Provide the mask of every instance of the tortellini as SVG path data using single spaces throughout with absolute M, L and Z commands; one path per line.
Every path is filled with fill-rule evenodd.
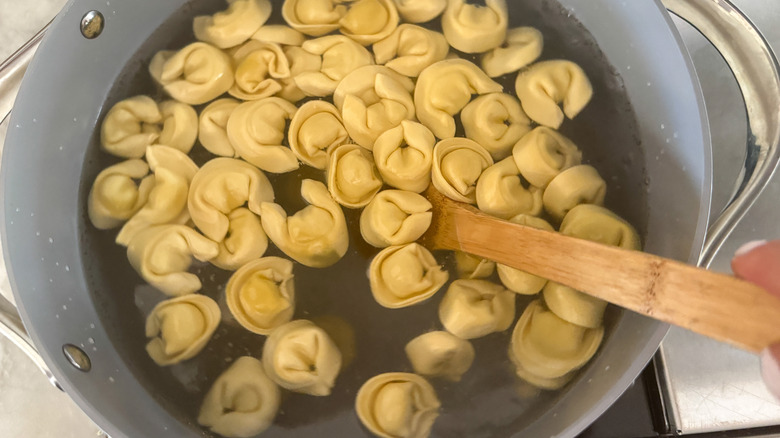
M 273 10 L 269 0 L 230 0 L 227 10 L 218 12 L 211 16 L 196 16 L 193 21 L 193 30 L 196 38 L 224 49 L 236 46 L 248 40 L 267 20 Z
M 355 408 L 358 416 L 363 425 L 376 436 L 387 438 L 425 438 L 429 436 L 432 426 L 439 414 L 440 403 L 433 387 L 423 378 L 415 374 L 395 372 L 377 375 L 364 383 L 358 391 Z
M 399 126 L 386 131 L 377 138 L 373 147 L 374 159 L 378 170 L 383 180 L 388 184 L 396 188 L 419 193 L 423 191 L 430 185 L 433 156 L 433 150 L 436 140 L 432 133 L 424 125 L 404 119 Z
M 442 377 L 455 382 L 460 381 L 463 374 L 470 368 L 475 356 L 474 348 L 469 341 L 457 337 L 445 331 L 431 331 L 423 334 L 411 340 L 405 347 L 405 352 L 416 374 L 431 377 Z
M 382 64 L 401 74 L 412 77 L 416 77 L 427 67 L 436 62 L 444 60 L 449 50 L 449 46 L 443 34 L 410 24 L 401 24 L 393 33 L 373 45 L 373 50 L 377 64 Z
M 227 124 L 227 135 L 238 154 L 246 161 L 265 171 L 275 173 L 282 173 L 294 170 L 299 167 L 299 163 L 294 153 L 289 147 L 282 145 L 285 135 L 286 124 L 294 115 L 297 109 L 293 104 L 281 98 L 275 97 L 268 97 L 263 99 L 241 103 L 231 114 Z
M 641 246 L 639 235 L 632 225 L 606 208 L 590 204 L 582 204 L 573 208 L 567 213 L 562 222 L 559 231 L 565 235 L 593 241 L 608 245 L 618 246 L 625 249 L 640 250 Z
M 534 186 L 525 187 L 521 178 L 513 157 L 508 157 L 485 169 L 476 184 L 476 201 L 479 209 L 490 215 L 505 219 L 521 214 L 538 215 L 542 209 L 542 191 Z
M 461 112 L 461 121 L 465 132 L 465 136 L 475 141 L 489 151 L 495 160 L 499 160 L 511 155 L 512 148 L 520 138 L 531 130 L 531 122 L 522 110 L 517 99 L 509 94 L 501 93 L 490 93 L 478 97 L 466 105 Z
M 308 95 L 322 97 L 332 95 L 342 79 L 350 73 L 360 67 L 373 64 L 373 57 L 367 49 L 349 38 L 342 35 L 331 35 L 303 42 L 300 51 L 296 51 L 296 58 L 300 59 L 299 63 L 307 64 L 305 68 L 293 75 L 295 83 L 299 89 Z
M 335 148 L 330 154 L 327 171 L 328 189 L 333 198 L 340 204 L 350 208 L 358 208 L 367 205 L 381 189 L 383 183 L 379 175 L 370 152 L 359 146 L 350 144 L 345 144 Z
M 340 109 L 347 131 L 354 142 L 370 150 L 378 136 L 387 130 L 397 126 L 404 120 L 414 119 L 415 107 L 410 91 L 414 86 L 410 79 L 400 75 L 384 66 L 364 66 L 354 71 L 345 77 L 336 89 L 333 96 L 335 105 Z
M 541 55 L 543 46 L 543 37 L 541 32 L 532 27 L 519 27 L 511 29 L 507 32 L 506 39 L 503 46 L 496 47 L 482 56 L 481 63 L 482 69 L 491 77 L 496 77 L 517 71 L 533 62 Z
M 389 247 L 381 251 L 375 256 L 370 265 L 369 272 L 370 287 L 375 300 L 385 308 L 401 308 L 419 303 L 433 296 L 447 281 L 449 277 L 448 273 L 439 266 L 433 256 L 427 249 L 416 243 L 412 243 L 404 245 Z
M 216 379 L 206 395 L 200 409 L 199 415 L 197 420 L 199 424 L 208 428 L 213 432 L 229 438 L 249 438 L 266 430 L 272 423 L 278 411 L 281 397 L 280 390 L 266 375 L 261 362 L 249 355 L 237 358 L 234 363 Z
M 142 158 L 146 150 L 146 147 L 154 143 L 159 137 L 159 130 L 157 126 L 163 119 L 157 104 L 154 100 L 147 96 L 141 95 L 125 99 L 117 103 L 108 111 L 101 126 L 101 149 L 113 155 L 125 158 Z
M 229 90 L 234 82 L 234 73 L 231 59 L 226 53 L 211 45 L 201 42 L 194 42 L 177 51 L 161 51 L 154 55 L 150 63 L 149 68 L 151 75 L 171 97 L 186 104 L 195 105 L 203 104 L 221 95 Z
M 576 63 L 564 60 L 550 60 L 536 63 L 518 75 L 515 84 L 516 93 L 522 104 L 523 109 L 530 118 L 541 125 L 557 129 L 561 124 L 565 116 L 572 119 L 581 112 L 590 100 L 593 93 L 592 86 L 585 73 Z M 562 103 L 563 111 L 558 107 Z
M 366 242 L 373 246 L 381 248 L 393 245 L 399 245 L 413 242 L 422 236 L 429 227 L 432 219 L 431 204 L 425 197 L 412 192 L 396 190 L 386 190 L 378 193 L 362 212 L 360 218 L 360 232 Z
M 216 256 L 218 252 L 218 247 L 216 243 L 204 237 L 191 228 L 183 225 L 159 225 L 144 229 L 137 233 L 129 243 L 127 250 L 127 255 L 131 264 L 144 280 L 167 295 L 172 296 L 179 296 L 189 294 L 201 289 L 201 282 L 197 275 L 187 272 L 191 264 L 193 257 L 201 261 L 206 261 Z
M 328 102 L 317 100 L 312 100 L 299 107 L 292 119 L 288 131 L 288 139 L 291 149 L 302 162 L 318 169 L 326 169 L 328 162 L 328 153 L 334 148 L 347 142 L 348 134 L 338 109 Z
M 477 181 L 483 171 L 493 165 L 492 157 L 485 149 L 475 142 L 469 139 L 456 137 L 443 140 L 436 145 L 433 152 L 432 179 L 434 187 L 446 196 L 456 201 L 472 204 L 476 203 L 476 187 Z
M 331 32 L 339 28 L 339 21 L 345 14 L 348 7 L 337 0 L 285 0 L 282 9 L 282 15 L 285 21 L 294 29 L 309 36 L 320 36 Z
M 500 279 L 503 285 L 510 290 L 521 295 L 532 295 L 538 293 L 547 283 L 547 279 L 531 274 L 525 271 L 514 268 L 501 264 L 497 264 L 497 271 Z M 521 214 L 509 219 L 510 222 L 542 230 L 553 232 L 554 228 L 549 223 L 543 219 L 525 214 Z
M 602 205 L 606 194 L 606 183 L 601 177 L 596 169 L 588 165 L 578 165 L 565 170 L 552 179 L 544 191 L 543 200 L 545 210 L 556 220 L 560 220 L 575 206 L 581 204 L 589 204 Z
M 447 0 L 394 0 L 399 14 L 405 22 L 414 23 L 423 23 L 432 20 L 442 14 L 447 5 Z
M 163 301 L 155 306 L 146 320 L 145 331 L 146 337 L 151 339 L 146 346 L 146 350 L 150 357 L 160 366 L 172 365 L 191 358 L 198 354 L 205 346 L 218 326 L 221 317 L 221 313 L 218 305 L 214 300 L 204 295 L 191 294 Z
M 206 236 L 217 242 L 221 242 L 225 237 L 229 229 L 230 220 L 227 215 L 237 208 L 246 204 L 248 209 L 256 214 L 260 213 L 260 203 L 265 202 L 271 202 L 274 198 L 273 188 L 265 175 L 257 168 L 243 161 L 230 158 L 215 158 L 203 165 L 192 179 L 188 196 L 188 208 L 193 222 Z
M 603 327 L 591 329 L 575 325 L 561 319 L 544 306 L 540 299 L 528 304 L 513 331 L 509 351 L 509 356 L 516 366 L 518 376 L 543 389 L 558 389 L 569 381 L 573 376 L 572 372 L 583 366 L 595 353 L 603 338 Z
M 192 149 L 198 134 L 198 116 L 194 109 L 189 105 L 171 100 L 160 103 L 159 107 L 162 117 L 163 127 L 159 134 L 158 143 L 178 150 L 186 154 Z
M 490 260 L 485 259 L 460 251 L 454 251 L 454 256 L 456 269 L 460 278 L 475 279 L 490 277 L 494 272 L 496 267 L 496 263 Z
M 268 239 L 261 225 L 259 217 L 246 208 L 237 208 L 228 214 L 229 225 L 227 235 L 219 244 L 219 253 L 210 262 L 220 268 L 228 270 L 235 270 L 247 263 L 263 256 L 268 246 Z
M 228 91 L 231 96 L 245 100 L 256 100 L 271 96 L 282 90 L 281 79 L 290 78 L 291 72 L 287 57 L 278 44 L 254 40 L 250 40 L 237 49 L 233 54 L 235 66 L 235 82 Z
M 555 315 L 564 320 L 576 325 L 588 328 L 597 328 L 602 326 L 604 313 L 607 305 L 607 302 L 598 298 L 585 294 L 567 286 L 553 282 L 548 282 L 543 291 L 544 301 L 547 306 Z
M 340 206 L 330 195 L 326 186 L 320 182 L 304 178 L 301 185 L 301 195 L 309 205 L 288 218 L 283 208 L 277 204 L 266 202 L 261 205 L 260 214 L 263 228 L 270 239 L 277 247 L 290 257 L 302 264 L 311 267 L 324 267 L 331 266 L 343 257 L 348 248 L 349 238 L 345 218 Z
M 302 33 L 288 26 L 282 25 L 267 25 L 267 24 L 260 27 L 250 38 L 259 41 L 271 42 L 282 45 L 295 46 L 300 46 L 306 39 Z
M 229 118 L 235 108 L 239 106 L 240 101 L 230 98 L 222 98 L 212 102 L 203 109 L 199 117 L 199 123 L 198 138 L 202 146 L 210 152 L 216 155 L 227 157 L 239 157 L 230 141 L 227 134 L 226 129 Z
M 514 145 L 512 152 L 515 163 L 522 176 L 533 185 L 540 188 L 546 187 L 552 179 L 562 171 L 579 164 L 582 156 L 581 152 L 573 142 L 553 129 L 538 126 L 526 134 Z
M 453 116 L 462 110 L 475 94 L 497 93 L 502 91 L 503 87 L 489 78 L 480 68 L 468 61 L 461 59 L 449 59 L 435 63 L 423 70 L 419 77 L 414 93 L 414 102 L 417 116 L 421 123 L 430 129 L 437 138 L 444 139 L 454 137 L 456 128 Z
M 132 238 L 141 230 L 153 225 L 172 224 L 186 224 L 190 217 L 187 205 L 188 189 L 191 181 L 198 169 L 197 165 L 184 153 L 168 146 L 156 145 L 147 148 L 146 158 L 154 174 L 152 187 L 147 200 L 141 209 L 126 222 L 116 237 L 116 242 L 122 245 L 127 246 Z
M 103 230 L 117 227 L 132 216 L 146 203 L 149 193 L 154 185 L 154 177 L 147 176 L 149 170 L 148 165 L 141 159 L 132 159 L 108 167 L 99 173 L 95 180 L 88 196 L 88 216 L 95 227 Z M 134 180 L 140 180 L 139 184 Z
M 448 0 L 448 4 L 442 16 L 441 22 L 444 35 L 451 46 L 460 51 L 468 53 L 482 53 L 499 46 L 505 41 L 508 23 L 508 12 L 505 0 L 485 0 L 485 6 L 470 3 L 465 0 Z
M 281 79 L 282 89 L 277 95 L 291 102 L 297 102 L 307 96 L 298 86 L 295 79 L 300 75 L 311 72 L 317 72 L 321 66 L 321 60 L 318 56 L 310 54 L 300 47 L 296 46 L 289 46 L 284 49 L 285 54 L 288 59 L 290 70 L 290 77 Z
M 396 29 L 399 19 L 397 10 L 392 0 L 357 0 L 353 3 L 351 3 L 346 13 L 339 21 L 339 28 L 342 33 L 359 43 L 365 45 L 372 44 L 386 37 Z
M 317 396 L 326 396 L 330 394 L 342 364 L 341 353 L 335 343 L 324 330 L 308 320 L 296 320 L 287 323 L 275 329 L 270 335 L 264 344 L 262 357 L 264 368 L 268 376 L 281 387 L 296 392 Z
M 440 320 L 447 331 L 462 339 L 471 339 L 506 330 L 512 324 L 515 314 L 515 295 L 500 285 L 485 280 L 469 279 L 460 279 L 451 283 L 444 297 L 440 303 L 438 312 Z
M 246 329 L 257 334 L 266 335 L 276 328 L 290 321 L 293 315 L 295 306 L 295 295 L 293 269 L 293 262 L 277 257 L 264 257 L 247 263 L 237 270 L 230 278 L 225 289 L 225 296 L 229 310 L 236 320 Z

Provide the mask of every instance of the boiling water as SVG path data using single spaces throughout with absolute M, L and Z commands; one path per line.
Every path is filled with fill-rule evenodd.
M 283 391 L 281 407 L 273 426 L 262 436 L 370 436 L 360 425 L 353 408 L 355 396 L 362 383 L 376 374 L 393 371 L 412 371 L 402 348 L 417 335 L 440 327 L 436 310 L 447 286 L 423 304 L 395 310 L 381 308 L 371 296 L 367 274 L 370 259 L 379 251 L 362 241 L 358 229 L 359 210 L 344 209 L 350 231 L 350 247 L 344 258 L 328 269 L 315 269 L 295 264 L 296 308 L 294 318 L 312 319 L 327 329 L 345 350 L 345 364 L 330 397 L 315 397 Z M 193 264 L 192 272 L 198 273 L 203 283 L 202 293 L 216 299 L 223 309 L 223 320 L 212 339 L 198 356 L 181 364 L 164 368 L 156 366 L 145 352 L 144 321 L 149 309 L 166 297 L 143 282 L 128 264 L 124 248 L 113 244 L 116 231 L 96 231 L 86 218 L 86 195 L 98 171 L 118 160 L 98 151 L 98 135 L 94 134 L 88 155 L 81 190 L 81 239 L 91 291 L 113 344 L 133 371 L 166 410 L 194 428 L 193 432 L 210 436 L 194 422 L 202 399 L 214 379 L 239 356 L 250 355 L 260 358 L 265 337 L 244 330 L 232 318 L 224 303 L 224 287 L 231 273 L 206 264 Z M 510 1 L 510 27 L 528 25 L 540 28 L 546 40 L 542 59 L 566 58 L 582 65 L 594 85 L 594 99 L 574 121 L 566 120 L 560 130 L 582 148 L 585 162 L 594 165 L 608 183 L 607 205 L 644 232 L 647 211 L 642 156 L 634 117 L 618 74 L 609 65 L 591 37 L 569 14 L 552 1 Z M 458 383 L 432 380 L 443 407 L 432 436 L 453 437 L 495 437 L 516 434 L 566 392 L 540 393 L 516 382 L 507 354 L 511 329 L 472 341 L 477 354 L 473 366 Z M 149 94 L 161 100 L 165 98 L 153 84 L 146 69 L 150 58 L 159 49 L 176 49 L 194 40 L 191 30 L 191 17 L 225 7 L 221 2 L 191 2 L 150 38 L 125 70 L 105 104 L 104 113 L 117 101 L 136 94 Z M 299 194 L 301 178 L 324 180 L 323 172 L 303 166 L 297 171 L 282 175 L 268 175 L 274 186 L 277 200 L 290 214 L 305 206 Z M 190 155 L 199 165 L 213 157 L 198 144 Z M 607 343 L 612 333 L 619 312 L 611 308 L 607 316 Z M 449 254 L 441 253 L 436 258 L 449 267 L 452 279 L 456 277 Z M 514 75 L 498 78 L 508 92 L 514 92 Z M 277 0 L 270 22 L 282 23 Z M 518 316 L 530 299 L 519 295 L 517 309 Z M 285 256 L 271 245 L 266 255 Z

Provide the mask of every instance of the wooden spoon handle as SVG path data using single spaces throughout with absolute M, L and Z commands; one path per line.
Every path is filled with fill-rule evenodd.
M 622 249 L 502 221 L 485 215 L 454 208 L 450 213 L 457 232 L 457 245 L 462 250 L 563 284 L 628 309 L 755 352 L 780 341 L 780 299 L 770 295 L 760 287 L 732 276 L 710 271 L 642 252 Z

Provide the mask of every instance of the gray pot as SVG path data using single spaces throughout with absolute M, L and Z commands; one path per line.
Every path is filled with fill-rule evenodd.
M 192 38 L 189 23 L 193 15 L 225 7 L 214 2 L 173 0 L 136 2 L 71 1 L 51 26 L 29 68 L 15 104 L 2 162 L 2 239 L 15 299 L 32 343 L 27 345 L 23 330 L 2 329 L 33 355 L 36 347 L 43 360 L 38 362 L 99 426 L 113 437 L 208 436 L 194 421 L 203 392 L 226 363 L 196 362 L 163 372 L 143 353 L 142 313 L 161 297 L 135 286 L 140 282 L 108 235 L 94 231 L 86 217 L 85 198 L 95 174 L 109 160 L 98 152 L 96 127 L 111 104 L 140 90 L 153 90 L 144 65 L 159 48 L 179 47 Z M 530 24 L 544 28 L 549 46 L 583 65 L 594 82 L 597 96 L 589 109 L 571 125 L 572 137 L 587 139 L 580 145 L 610 183 L 609 204 L 644 230 L 647 252 L 707 266 L 726 236 L 762 190 L 778 160 L 780 88 L 775 58 L 752 24 L 728 3 L 721 0 L 668 0 L 666 4 L 703 31 L 731 63 L 747 102 L 750 131 L 746 166 L 734 200 L 713 227 L 702 253 L 710 203 L 711 149 L 707 119 L 693 67 L 663 4 L 655 1 L 561 0 L 564 9 L 552 1 L 534 2 L 524 14 L 512 14 L 513 25 Z M 654 353 L 668 326 L 616 308 L 609 317 L 608 337 L 594 360 L 566 390 L 529 401 L 519 400 L 511 383 L 490 380 L 493 369 L 486 368 L 471 380 L 476 396 L 444 413 L 433 431 L 440 436 L 575 436 L 594 420 L 627 388 Z M 356 388 L 345 384 L 343 394 L 334 398 L 343 408 L 319 411 L 326 402 L 292 397 L 284 401 L 282 409 L 304 411 L 317 420 L 289 427 L 297 414 L 287 413 L 263 436 L 366 435 L 350 408 Z M 97 38 L 87 40 L 78 29 L 83 16 L 94 9 L 105 17 L 105 28 Z M 363 272 L 357 267 L 345 278 L 352 289 L 364 287 Z M 492 427 L 486 431 L 464 421 L 471 414 L 490 419 Z M 506 339 L 479 346 L 505 358 Z M 359 358 L 381 356 L 389 347 L 359 351 Z M 355 369 L 356 382 L 368 378 L 367 369 Z M 584 27 L 573 25 L 566 15 L 574 15 Z M 3 316 L 6 326 L 14 326 L 13 317 Z M 218 350 L 224 346 L 213 340 L 209 345 Z M 398 318 L 421 318 L 412 312 Z

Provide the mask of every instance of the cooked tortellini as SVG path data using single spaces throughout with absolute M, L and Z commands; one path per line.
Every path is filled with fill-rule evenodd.
M 485 169 L 476 184 L 476 201 L 479 209 L 490 215 L 505 219 L 521 214 L 538 215 L 542 209 L 542 190 L 532 186 L 526 187 L 521 178 L 513 157 L 508 157 Z
M 230 98 L 222 98 L 212 102 L 202 110 L 199 119 L 198 139 L 203 147 L 210 152 L 216 155 L 227 157 L 239 157 L 231 143 L 227 135 L 226 129 L 228 120 L 234 109 L 239 106 L 240 101 Z
M 548 282 L 543 291 L 544 302 L 551 311 L 560 318 L 566 321 L 579 326 L 590 328 L 597 328 L 602 326 L 604 313 L 607 305 L 607 302 L 598 298 L 585 294 L 567 286 L 553 282 Z
M 440 320 L 447 331 L 462 339 L 471 339 L 506 330 L 514 320 L 515 312 L 515 295 L 500 285 L 485 280 L 471 279 L 460 279 L 451 283 L 444 297 L 440 303 L 438 312 Z
M 141 277 L 151 285 L 169 296 L 178 296 L 190 294 L 201 288 L 201 282 L 197 275 L 187 272 L 192 262 L 192 256 L 201 261 L 206 261 L 216 256 L 218 252 L 218 247 L 216 243 L 206 238 L 191 228 L 183 225 L 157 225 L 139 231 L 128 244 L 127 255 L 131 264 Z
M 247 263 L 263 256 L 268 246 L 268 239 L 262 227 L 259 217 L 246 208 L 237 208 L 228 214 L 229 225 L 227 235 L 219 244 L 219 253 L 210 262 L 220 268 L 228 270 L 235 270 Z
M 365 427 L 375 435 L 384 438 L 425 438 L 429 436 L 432 426 L 439 414 L 440 403 L 433 387 L 423 377 L 410 373 L 393 372 L 378 375 L 370 379 L 363 384 L 357 394 L 355 409 L 360 420 Z
M 522 110 L 517 99 L 509 94 L 501 93 L 490 93 L 478 97 L 466 105 L 461 112 L 461 121 L 465 132 L 465 136 L 475 141 L 489 151 L 495 160 L 499 160 L 511 155 L 512 148 L 520 138 L 531 130 L 531 122 Z
M 267 24 L 260 27 L 251 37 L 251 39 L 261 41 L 270 42 L 282 45 L 295 46 L 300 46 L 306 39 L 304 34 L 288 26 L 282 25 L 269 25 Z
M 190 294 L 162 301 L 155 306 L 146 320 L 145 329 L 146 337 L 151 339 L 146 346 L 146 350 L 150 357 L 160 366 L 172 365 L 191 358 L 198 354 L 205 346 L 218 326 L 221 316 L 218 304 L 212 299 L 204 295 Z
M 241 103 L 231 114 L 228 120 L 226 133 L 237 153 L 246 161 L 265 171 L 275 173 L 282 173 L 294 170 L 299 167 L 299 163 L 294 153 L 289 147 L 282 145 L 285 135 L 286 124 L 294 115 L 297 109 L 293 104 L 279 97 L 268 97 L 263 99 Z
M 339 28 L 342 33 L 359 43 L 365 45 L 372 44 L 386 37 L 394 31 L 398 25 L 399 18 L 397 10 L 393 0 L 357 0 L 353 3 L 351 3 L 346 13 L 339 21 Z
M 427 67 L 436 62 L 444 60 L 449 50 L 449 46 L 443 34 L 410 24 L 400 24 L 393 33 L 373 45 L 376 64 L 382 64 L 401 74 L 412 77 L 416 77 Z
M 262 357 L 264 368 L 268 376 L 281 387 L 292 391 L 317 396 L 326 396 L 330 394 L 342 364 L 342 356 L 336 344 L 324 330 L 308 320 L 296 320 L 287 323 L 273 330 L 264 345 Z
M 526 134 L 514 145 L 512 152 L 515 163 L 523 178 L 538 188 L 545 188 L 554 177 L 564 170 L 581 163 L 582 154 L 578 147 L 570 140 L 553 129 L 538 126 Z
M 187 205 L 188 189 L 191 181 L 198 169 L 197 165 L 184 153 L 168 146 L 156 145 L 147 148 L 146 158 L 154 175 L 153 179 L 154 183 L 149 193 L 147 200 L 141 209 L 126 222 L 116 237 L 116 242 L 122 245 L 127 246 L 132 238 L 140 231 L 152 225 L 173 224 L 186 224 L 190 217 Z
M 320 36 L 331 32 L 339 28 L 339 20 L 347 13 L 347 6 L 340 1 L 336 0 L 285 0 L 282 9 L 282 15 L 284 19 L 293 29 L 310 36 Z
M 538 293 L 546 284 L 547 280 L 543 278 L 518 269 L 501 264 L 497 264 L 497 271 L 500 279 L 503 285 L 510 290 L 516 293 L 524 295 L 532 295 Z M 548 222 L 543 219 L 525 214 L 521 214 L 509 219 L 510 222 L 538 229 L 552 232 L 554 229 Z
M 565 116 L 572 119 L 581 112 L 590 100 L 593 93 L 592 86 L 585 73 L 576 63 L 564 60 L 552 60 L 535 63 L 518 75 L 515 84 L 516 93 L 522 104 L 523 109 L 530 118 L 541 125 L 557 129 L 561 124 Z M 558 105 L 563 105 L 563 111 Z
M 159 130 L 157 126 L 163 119 L 157 104 L 151 97 L 140 95 L 125 99 L 117 103 L 108 111 L 101 126 L 101 149 L 113 155 L 125 158 L 142 158 L 147 147 L 155 142 L 159 137 Z
M 279 388 L 266 375 L 261 362 L 249 355 L 237 358 L 234 363 L 216 379 L 203 400 L 197 420 L 199 424 L 208 428 L 213 432 L 229 438 L 246 438 L 254 436 L 266 430 L 272 423 L 279 408 L 281 394 Z
M 304 178 L 301 185 L 301 194 L 308 206 L 289 217 L 280 205 L 267 202 L 261 204 L 260 214 L 263 228 L 270 239 L 277 247 L 290 257 L 302 264 L 311 267 L 324 267 L 331 266 L 343 257 L 348 248 L 349 238 L 345 218 L 341 207 L 330 195 L 326 186 L 320 182 Z
M 481 63 L 482 69 L 491 77 L 496 77 L 517 71 L 533 62 L 541 55 L 543 46 L 543 37 L 541 32 L 532 27 L 519 27 L 511 29 L 507 32 L 506 39 L 503 46 L 496 47 L 482 56 Z
M 210 16 L 196 16 L 193 21 L 193 31 L 197 39 L 210 43 L 219 48 L 228 48 L 236 46 L 248 40 L 268 19 L 272 11 L 270 0 L 230 0 L 227 10 L 218 12 Z
M 386 190 L 378 193 L 362 212 L 360 218 L 360 232 L 366 242 L 373 246 L 381 248 L 393 245 L 399 245 L 413 242 L 422 236 L 429 227 L 432 219 L 431 204 L 426 198 L 413 192 L 394 190 Z
M 442 16 L 441 22 L 444 35 L 451 46 L 460 51 L 468 53 L 478 53 L 485 52 L 501 45 L 505 40 L 507 32 L 508 18 L 506 0 L 485 0 L 485 6 L 470 3 L 465 0 L 448 0 L 448 4 Z
M 403 120 L 399 126 L 386 131 L 377 138 L 373 147 L 373 155 L 378 170 L 383 180 L 388 184 L 396 188 L 419 193 L 423 191 L 430 185 L 433 156 L 433 150 L 436 140 L 430 130 L 423 125 L 409 120 Z
M 453 116 L 462 110 L 475 94 L 497 93 L 502 91 L 503 87 L 489 78 L 480 68 L 468 61 L 461 59 L 447 59 L 433 64 L 421 72 L 414 93 L 414 101 L 417 118 L 433 132 L 435 136 L 441 139 L 452 138 L 455 134 L 456 127 Z
M 197 105 L 205 103 L 221 95 L 229 90 L 234 82 L 234 75 L 231 57 L 212 45 L 201 42 L 192 43 L 177 51 L 161 51 L 154 55 L 150 63 L 149 68 L 151 75 L 171 97 L 186 104 Z
M 377 170 L 371 153 L 357 145 L 345 144 L 337 147 L 330 152 L 327 172 L 328 190 L 335 200 L 342 205 L 349 208 L 358 208 L 367 205 L 381 189 L 383 182 Z
M 281 79 L 290 78 L 291 72 L 287 57 L 280 46 L 275 43 L 250 40 L 237 49 L 233 54 L 235 66 L 235 82 L 228 91 L 231 96 L 245 100 L 256 100 L 271 96 L 282 90 Z
M 300 75 L 311 72 L 318 72 L 321 66 L 322 61 L 319 57 L 308 52 L 298 46 L 289 46 L 284 48 L 284 52 L 288 60 L 290 71 L 290 77 L 281 79 L 282 88 L 277 95 L 291 102 L 297 102 L 307 97 L 307 93 L 305 93 L 299 88 L 295 79 Z
M 469 341 L 457 337 L 445 331 L 432 331 L 423 334 L 411 340 L 405 347 L 405 351 L 415 373 L 429 377 L 442 377 L 455 382 L 460 381 L 463 374 L 470 368 L 475 356 L 474 348 Z
M 410 120 L 414 118 L 415 112 L 415 106 L 409 91 L 413 86 L 409 79 L 394 72 L 387 67 L 379 66 L 364 66 L 354 71 L 345 77 L 334 92 L 334 103 L 340 109 L 347 131 L 354 142 L 370 150 L 378 136 L 387 130 L 397 126 L 404 120 Z
M 288 139 L 291 149 L 302 162 L 318 169 L 326 169 L 328 162 L 328 155 L 334 148 L 347 142 L 348 135 L 339 111 L 336 107 L 326 101 L 312 100 L 299 107 L 292 119 L 288 131 Z
M 589 204 L 602 205 L 606 194 L 606 183 L 601 177 L 596 169 L 588 165 L 578 165 L 565 170 L 552 179 L 544 191 L 543 201 L 545 210 L 556 220 L 561 220 L 575 206 L 581 204 Z
M 189 105 L 171 100 L 160 103 L 159 107 L 162 116 L 163 127 L 159 134 L 158 143 L 164 145 L 169 146 L 186 154 L 191 150 L 198 135 L 198 116 L 194 109 Z
M 476 200 L 476 189 L 477 181 L 483 171 L 493 165 L 492 157 L 485 149 L 475 142 L 469 139 L 456 137 L 443 140 L 436 144 L 433 151 L 432 180 L 434 187 L 446 196 L 456 201 L 474 204 Z
M 419 303 L 433 296 L 447 281 L 449 277 L 448 273 L 439 266 L 433 256 L 427 249 L 416 243 L 412 243 L 404 245 L 389 247 L 381 251 L 375 256 L 370 265 L 369 272 L 370 287 L 375 300 L 385 308 L 401 308 Z
M 257 168 L 243 161 L 231 158 L 222 157 L 210 160 L 200 168 L 192 180 L 188 195 L 188 208 L 193 222 L 205 235 L 216 242 L 222 242 L 229 229 L 230 221 L 227 214 L 246 204 L 248 209 L 257 215 L 261 212 L 260 206 L 261 202 L 272 202 L 274 198 L 273 188 L 265 175 Z
M 246 263 L 231 276 L 225 289 L 225 294 L 228 307 L 232 315 L 243 327 L 252 332 L 259 334 L 266 335 L 276 328 L 290 321 L 294 313 L 295 299 L 293 265 L 291 261 L 277 257 L 264 257 Z
M 559 231 L 565 235 L 593 241 L 608 245 L 618 246 L 626 249 L 641 250 L 641 244 L 639 235 L 632 225 L 606 208 L 590 204 L 582 204 L 573 208 L 567 213 L 562 222 Z
M 495 262 L 485 259 L 460 251 L 454 251 L 454 256 L 456 269 L 460 278 L 475 279 L 490 277 L 494 273 L 496 266 Z
M 432 20 L 442 14 L 447 5 L 447 0 L 394 0 L 399 14 L 405 22 L 414 23 L 423 23 Z
M 148 165 L 141 159 L 132 159 L 108 167 L 99 173 L 95 180 L 88 196 L 88 215 L 93 225 L 99 229 L 110 229 L 118 226 L 135 214 L 146 203 L 149 193 L 154 185 L 154 177 L 147 176 L 149 169 Z M 141 180 L 137 184 L 136 180 Z
M 299 64 L 305 64 L 306 68 L 293 74 L 294 80 L 298 88 L 308 95 L 322 97 L 332 95 L 342 79 L 350 73 L 360 67 L 373 64 L 373 57 L 367 49 L 349 38 L 342 35 L 331 35 L 303 42 L 300 51 L 294 51 L 295 57 L 299 59 Z
M 540 299 L 529 304 L 521 316 L 513 331 L 509 351 L 509 356 L 516 366 L 517 375 L 530 383 L 545 389 L 556 389 L 566 384 L 573 376 L 573 372 L 583 366 L 595 353 L 603 338 L 603 327 L 591 329 L 572 324 L 559 318 L 544 305 Z

